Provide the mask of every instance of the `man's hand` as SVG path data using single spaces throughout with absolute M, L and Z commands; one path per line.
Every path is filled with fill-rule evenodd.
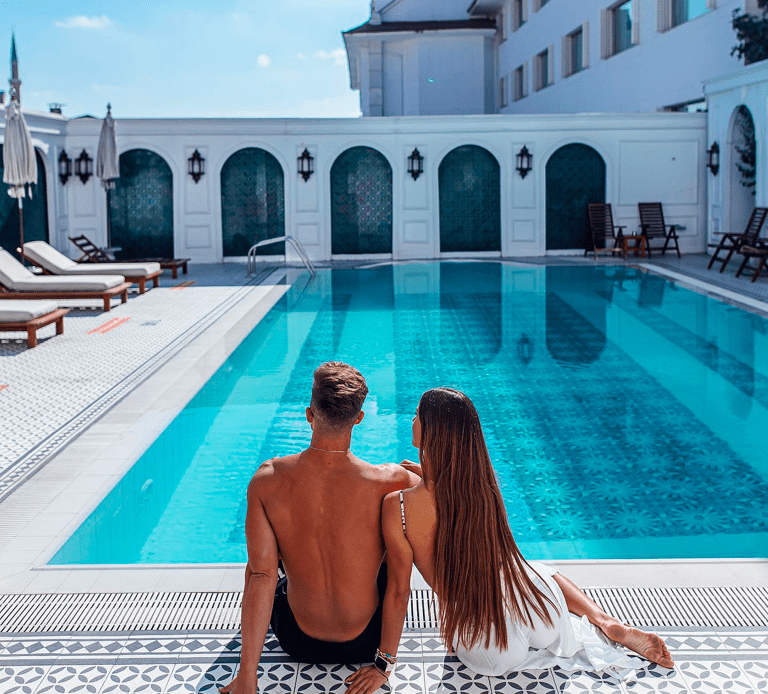
M 256 694 L 258 689 L 258 677 L 247 678 L 244 672 L 238 672 L 237 676 L 227 685 L 219 688 L 220 694 Z
M 387 677 L 374 667 L 369 665 L 361 668 L 344 680 L 349 685 L 346 694 L 371 694 L 389 681 Z
M 419 464 L 412 461 L 407 460 L 403 460 L 400 465 L 410 472 L 417 475 L 418 477 L 423 478 L 422 468 Z

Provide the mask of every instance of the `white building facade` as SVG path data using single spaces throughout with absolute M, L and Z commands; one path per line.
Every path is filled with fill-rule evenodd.
M 729 54 L 737 39 L 731 25 L 733 9 L 745 7 L 745 0 L 475 0 L 467 6 L 470 0 L 375 0 L 370 21 L 344 34 L 348 54 L 352 89 L 359 89 L 363 116 L 501 113 L 505 114 L 635 112 L 704 107 L 703 82 L 737 70 L 742 63 Z M 756 9 L 755 0 L 746 0 L 747 10 Z

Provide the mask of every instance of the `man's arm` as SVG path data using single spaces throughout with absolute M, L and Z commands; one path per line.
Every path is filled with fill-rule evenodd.
M 387 566 L 387 588 L 383 603 L 382 628 L 379 650 L 392 656 L 396 655 L 406 616 L 410 594 L 410 579 L 413 561 L 413 552 L 403 530 L 400 512 L 399 493 L 392 493 L 385 497 L 382 507 L 382 529 L 386 546 Z M 371 694 L 386 683 L 387 677 L 383 675 L 373 666 L 364 666 L 345 680 L 349 685 L 346 694 Z
M 258 686 L 258 665 L 269 625 L 277 580 L 278 558 L 278 547 L 272 527 L 266 515 L 259 493 L 259 479 L 271 473 L 271 465 L 264 465 L 254 476 L 249 486 L 245 530 L 248 554 L 244 592 L 242 604 L 241 633 L 242 642 L 240 667 L 236 678 L 228 685 L 218 690 L 223 694 L 255 694 Z

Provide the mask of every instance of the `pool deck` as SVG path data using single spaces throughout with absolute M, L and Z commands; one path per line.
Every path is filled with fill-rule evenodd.
M 214 683 L 225 681 L 236 667 L 239 647 L 237 625 L 183 625 L 159 618 L 150 627 L 117 618 L 107 625 L 86 619 L 88 626 L 49 617 L 21 627 L 8 623 L 10 596 L 91 594 L 93 598 L 81 613 L 98 615 L 99 606 L 116 593 L 167 595 L 176 591 L 205 596 L 240 595 L 243 566 L 83 567 L 45 566 L 55 551 L 281 296 L 299 271 L 266 269 L 250 280 L 243 265 L 190 265 L 190 274 L 173 281 L 165 274 L 160 286 L 106 313 L 79 307 L 66 318 L 64 336 L 53 337 L 53 326 L 41 331 L 41 344 L 32 350 L 5 334 L 0 342 L 0 583 L 0 692 L 214 691 Z M 445 653 L 431 624 L 405 632 L 401 649 L 407 655 L 394 684 L 397 691 L 486 691 L 509 686 L 510 691 L 734 691 L 768 691 L 768 618 L 751 622 L 714 622 L 710 617 L 671 610 L 669 620 L 648 617 L 644 622 L 667 637 L 680 665 L 671 674 L 653 667 L 628 684 L 582 675 L 568 678 L 558 671 L 516 673 L 505 678 L 476 678 Z M 581 585 L 596 588 L 618 586 L 628 591 L 613 607 L 626 618 L 639 618 L 630 605 L 643 602 L 642 591 L 670 587 L 682 590 L 670 604 L 686 600 L 684 591 L 702 587 L 759 590 L 768 584 L 768 560 L 671 560 L 667 561 L 584 561 L 554 562 L 559 569 Z M 768 316 L 768 280 L 734 279 L 734 262 L 723 274 L 706 270 L 706 256 L 655 258 L 636 265 L 667 276 L 690 288 Z M 264 663 L 263 689 L 285 692 L 343 691 L 344 667 L 319 668 L 294 664 L 273 645 Z M 594 263 L 588 258 L 509 259 L 514 263 Z

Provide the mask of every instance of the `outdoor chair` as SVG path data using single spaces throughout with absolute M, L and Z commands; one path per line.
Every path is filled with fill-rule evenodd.
M 624 237 L 623 230 L 627 227 L 614 225 L 611 205 L 604 203 L 588 203 L 588 212 L 590 228 L 592 239 L 592 249 L 585 248 L 585 256 L 591 249 L 597 259 L 597 253 L 619 253 L 625 256 Z
M 749 270 L 752 274 L 752 282 L 755 282 L 766 267 L 768 259 L 768 242 L 763 241 L 756 239 L 753 245 L 742 245 L 738 252 L 744 256 L 744 257 L 736 273 L 736 277 L 740 277 L 745 270 Z M 756 267 L 750 265 L 749 262 L 753 259 L 759 260 Z
M 27 344 L 30 349 L 38 345 L 37 331 L 55 322 L 57 335 L 63 334 L 64 326 L 64 317 L 71 309 L 59 309 L 56 302 L 35 300 L 31 301 L 21 300 L 0 302 L 0 332 L 27 332 Z
M 104 266 L 97 266 L 93 264 L 79 264 L 64 255 L 44 241 L 34 241 L 24 244 L 24 256 L 32 263 L 42 269 L 44 274 L 67 276 L 96 275 L 122 275 L 126 281 L 138 284 L 140 294 L 144 294 L 147 281 L 153 281 L 153 287 L 157 287 L 162 270 L 158 263 L 114 263 Z
M 122 261 L 117 261 L 109 256 L 105 251 L 97 246 L 84 235 L 76 237 L 69 237 L 70 241 L 81 251 L 82 255 L 77 262 L 80 263 L 117 263 Z M 181 269 L 184 275 L 188 273 L 188 268 L 189 258 L 142 258 L 140 259 L 131 259 L 131 262 L 140 263 L 158 263 L 161 269 L 170 269 L 172 273 L 172 279 L 178 278 L 178 270 Z
M 661 250 L 662 257 L 672 242 L 679 259 L 680 255 L 677 230 L 685 228 L 675 224 L 667 225 L 664 218 L 662 203 L 658 202 L 651 203 L 638 203 L 641 233 L 646 238 L 646 248 L 650 259 L 652 250 Z M 651 241 L 656 239 L 665 241 L 661 247 L 652 248 Z
M 762 207 L 755 207 L 750 217 L 746 229 L 743 233 L 735 233 L 729 232 L 723 233 L 719 243 L 716 248 L 708 264 L 708 270 L 712 267 L 716 260 L 720 260 L 721 266 L 719 271 L 722 273 L 735 252 L 737 252 L 744 246 L 754 247 L 760 234 L 768 213 L 768 208 Z M 726 253 L 724 258 L 719 257 L 721 253 Z M 744 262 L 740 270 L 744 269 Z
M 102 299 L 105 312 L 111 310 L 111 298 L 119 296 L 122 303 L 126 303 L 128 288 L 132 286 L 123 276 L 113 275 L 90 276 L 86 275 L 73 277 L 65 276 L 36 276 L 6 251 L 0 248 L 0 300 L 33 299 Z

